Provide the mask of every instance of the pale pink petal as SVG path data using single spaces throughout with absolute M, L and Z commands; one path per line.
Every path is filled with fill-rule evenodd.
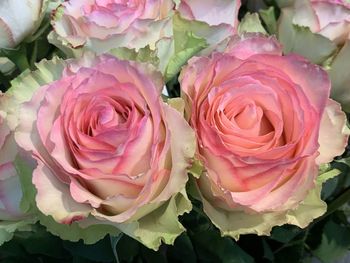
M 320 26 L 321 29 L 326 27 L 328 25 L 334 23 L 339 23 L 345 21 L 350 21 L 350 9 L 346 8 L 345 6 L 341 4 L 329 3 L 321 1 L 313 1 L 312 3 L 312 7 L 316 14 L 318 18 Z
M 340 45 L 344 43 L 348 38 L 349 40 L 350 32 L 350 18 L 349 16 L 349 21 L 344 21 L 337 23 L 331 23 L 329 24 L 318 33 L 320 34 L 335 42 L 336 44 Z
M 70 224 L 74 220 L 86 218 L 92 209 L 89 205 L 78 203 L 71 197 L 70 192 L 69 186 L 61 182 L 57 177 L 58 170 L 52 171 L 42 162 L 39 159 L 37 168 L 33 171 L 33 183 L 37 190 L 36 203 L 41 212 L 42 212 L 46 215 L 50 215 L 58 222 L 66 224 Z
M 267 37 L 257 33 L 247 33 L 240 36 L 236 36 L 232 38 L 229 42 L 225 52 L 231 55 L 243 60 L 248 58 L 253 55 L 258 54 L 263 54 L 282 55 L 282 46 L 275 37 L 271 37 L 267 38 Z
M 341 155 L 344 151 L 347 144 L 348 137 L 349 133 L 346 125 L 347 121 L 345 113 L 341 109 L 340 104 L 330 99 L 329 99 L 326 107 L 322 117 L 319 136 L 319 151 L 320 155 L 318 156 L 316 160 L 318 164 L 322 164 L 331 162 L 334 157 Z
M 179 192 L 186 183 L 188 179 L 187 174 L 187 169 L 189 168 L 191 160 L 194 156 L 196 145 L 195 139 L 195 135 L 192 129 L 179 113 L 176 110 L 165 104 L 164 104 L 163 108 L 164 114 L 163 118 L 166 123 L 170 138 L 171 162 L 172 167 L 168 183 L 164 189 L 155 200 L 155 201 L 159 202 L 167 200 L 175 193 Z
M 295 3 L 294 5 L 295 11 L 293 19 L 293 23 L 298 25 L 300 26 L 309 27 L 312 32 L 316 32 L 320 30 L 320 26 L 318 18 L 309 0 L 299 0 L 294 2 Z
M 320 67 L 311 63 L 302 57 L 297 55 L 291 54 L 293 55 L 281 56 L 270 56 L 266 55 L 254 56 L 254 60 L 256 59 L 258 61 L 273 68 L 283 69 L 284 74 L 287 76 L 296 84 L 301 88 L 313 106 L 317 111 L 319 113 L 319 117 L 321 117 L 329 96 L 331 83 L 328 76 L 326 72 Z
M 238 21 L 238 12 L 241 5 L 241 0 L 208 0 L 204 1 L 196 0 L 183 0 L 180 2 L 179 9 L 180 13 L 183 12 L 185 17 L 190 18 L 208 23 L 210 25 L 228 24 L 235 28 L 236 28 Z M 188 17 L 189 13 L 191 15 Z

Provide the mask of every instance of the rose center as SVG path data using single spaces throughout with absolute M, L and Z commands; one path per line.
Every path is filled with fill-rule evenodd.
M 234 115 L 234 119 L 237 125 L 242 129 L 251 129 L 259 120 L 259 116 L 261 116 L 262 111 L 260 107 L 257 108 L 254 104 L 248 104 L 247 106 L 246 104 L 242 111 L 240 111 L 235 117 Z

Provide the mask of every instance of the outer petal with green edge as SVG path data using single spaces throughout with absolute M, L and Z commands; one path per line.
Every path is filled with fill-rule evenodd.
M 107 233 L 108 234 L 115 236 L 121 233 L 115 225 L 109 225 L 103 222 L 95 220 L 93 224 L 85 227 L 81 227 L 78 222 L 74 222 L 70 225 L 62 224 L 57 223 L 51 216 L 46 216 L 43 214 L 39 213 L 40 224 L 44 225 L 50 233 L 59 237 L 65 240 L 76 242 L 80 240 L 83 240 L 85 244 L 93 244 L 104 237 Z M 90 220 L 89 218 L 83 221 L 85 223 Z
M 185 189 L 182 190 L 182 191 L 167 201 L 161 206 L 147 215 L 136 221 L 128 223 L 117 224 L 113 224 L 109 221 L 98 220 L 95 218 L 90 218 L 87 220 L 79 222 L 80 228 L 86 228 L 94 225 L 105 224 L 116 226 L 124 233 L 139 241 L 149 248 L 156 250 L 158 249 L 162 242 L 169 244 L 173 244 L 177 236 L 179 236 L 186 229 L 177 221 L 178 216 L 188 212 L 192 209 L 192 205 L 187 196 Z
M 57 223 L 51 216 L 47 216 L 38 211 L 35 201 L 36 190 L 31 181 L 32 174 L 32 170 L 28 163 L 29 162 L 24 162 L 23 158 L 17 157 L 15 161 L 15 166 L 21 181 L 23 196 L 21 202 L 21 207 L 22 211 L 30 211 L 30 217 L 18 222 L 0 224 L 0 246 L 1 244 L 1 239 L 5 241 L 12 238 L 13 233 L 16 229 L 25 231 L 29 224 L 35 223 L 39 219 L 40 223 L 45 226 L 50 233 L 59 236 L 63 239 L 75 242 L 81 239 L 87 244 L 92 244 L 103 238 L 108 233 L 115 236 L 121 232 L 114 226 L 101 224 L 92 226 L 85 228 L 80 228 L 76 221 L 69 225 Z
M 51 215 L 56 221 L 65 224 L 69 224 L 76 220 L 80 220 L 87 217 L 91 211 L 93 209 L 87 205 L 78 203 L 72 199 L 69 188 L 62 184 L 59 180 L 50 170 L 51 169 L 39 160 L 38 161 L 38 165 L 33 173 L 33 183 L 37 186 L 35 187 L 40 187 L 41 191 L 36 194 L 36 202 L 38 207 L 43 213 L 47 215 Z
M 212 206 L 208 200 L 206 200 L 201 194 L 201 199 L 203 203 L 203 208 L 205 212 L 209 217 L 215 226 L 219 228 L 223 236 L 230 236 L 237 240 L 238 240 L 241 234 L 246 234 L 269 235 L 273 227 L 288 224 L 292 224 L 304 228 L 316 218 L 321 216 L 326 212 L 327 208 L 326 203 L 322 201 L 320 196 L 322 183 L 320 181 L 314 189 L 309 192 L 307 196 L 299 205 L 296 209 L 282 212 L 258 213 L 253 213 L 249 214 L 242 211 L 229 211 Z

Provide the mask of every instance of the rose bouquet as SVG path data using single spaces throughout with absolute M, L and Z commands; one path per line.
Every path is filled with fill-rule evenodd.
M 350 91 L 350 3 L 344 0 L 248 1 L 230 0 L 67 0 L 5 1 L 0 3 L 0 205 L 0 259 L 6 262 L 316 262 L 333 262 L 345 256 L 350 248 L 350 218 L 348 201 L 350 197 L 350 162 L 348 118 Z

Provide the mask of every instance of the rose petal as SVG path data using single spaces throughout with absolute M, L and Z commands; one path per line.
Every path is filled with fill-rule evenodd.
M 348 140 L 349 132 L 346 125 L 347 121 L 345 113 L 341 109 L 340 104 L 330 99 L 329 99 L 322 117 L 319 135 L 319 155 L 316 160 L 318 164 L 322 164 L 331 162 L 335 157 L 341 155 L 344 151 Z
M 78 218 L 83 218 L 87 217 L 91 210 L 90 206 L 85 204 L 81 204 L 74 201 L 70 195 L 69 186 L 64 184 L 57 179 L 58 170 L 56 170 L 54 174 L 42 161 L 38 160 L 38 164 L 37 168 L 33 171 L 33 183 L 37 190 L 36 201 L 37 207 L 46 215 L 50 215 L 58 222 L 62 223 L 67 224 L 71 223 L 73 219 Z
M 249 33 L 239 36 L 233 37 L 229 42 L 225 52 L 240 59 L 244 60 L 253 55 L 258 54 L 265 54 L 282 55 L 282 45 L 273 37 L 267 38 L 261 34 Z
M 193 19 L 205 22 L 211 25 L 218 25 L 223 23 L 231 25 L 236 28 L 237 24 L 238 11 L 241 4 L 241 0 L 208 0 L 204 1 L 196 0 L 181 0 L 178 10 L 183 13 L 185 18 Z

